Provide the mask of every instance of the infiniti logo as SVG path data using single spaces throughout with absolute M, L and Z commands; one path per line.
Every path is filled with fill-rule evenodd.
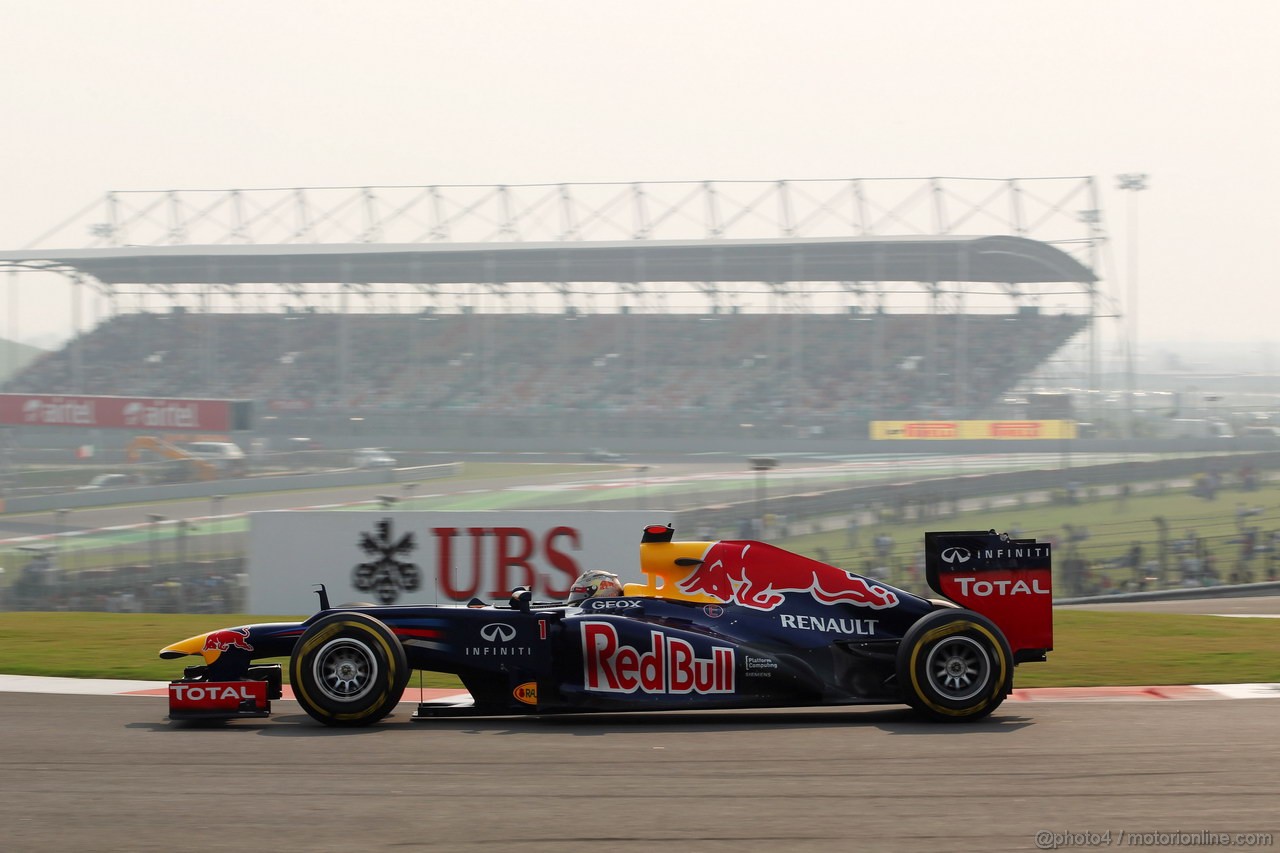
M 971 558 L 970 550 L 960 547 L 952 547 L 943 550 L 940 555 L 943 562 L 950 564 L 966 562 Z
M 480 632 L 482 638 L 489 642 L 508 642 L 515 638 L 516 630 L 511 625 L 503 623 L 491 623 L 483 627 Z

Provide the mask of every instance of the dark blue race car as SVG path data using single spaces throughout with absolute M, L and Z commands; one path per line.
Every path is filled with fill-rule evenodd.
M 463 715 L 544 715 L 577 712 L 715 709 L 906 703 L 928 718 L 947 721 L 974 720 L 990 714 L 1010 693 L 1017 664 L 1044 660 L 1053 643 L 1050 545 L 983 532 L 926 533 L 926 579 L 939 598 L 927 598 L 758 541 L 677 542 L 669 525 L 645 528 L 640 549 L 644 584 L 623 584 L 608 572 L 587 572 L 565 602 L 535 602 L 527 588 L 516 589 L 505 604 L 331 606 L 321 588 L 321 611 L 303 622 L 246 625 L 200 635 L 163 648 L 162 659 L 201 654 L 204 661 L 170 684 L 170 719 L 224 719 L 267 716 L 282 692 L 282 666 L 261 660 L 287 657 L 293 694 L 309 715 L 328 726 L 365 726 L 381 720 L 397 706 L 414 669 L 456 674 L 472 697 L 468 704 L 420 703 L 413 719 Z

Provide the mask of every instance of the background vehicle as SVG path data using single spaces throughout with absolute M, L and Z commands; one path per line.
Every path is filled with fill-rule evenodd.
M 609 451 L 603 448 L 592 448 L 584 454 L 585 461 L 602 462 L 618 462 L 625 461 L 626 457 L 620 453 Z
M 212 464 L 222 476 L 241 476 L 247 471 L 246 453 L 234 442 L 210 441 L 193 441 L 183 445 L 183 449 L 192 457 Z
M 138 480 L 134 475 L 121 473 L 108 473 L 95 476 L 86 484 L 78 486 L 78 490 L 89 490 L 127 486 L 136 484 Z
M 355 451 L 353 456 L 355 466 L 362 469 L 392 467 L 396 466 L 397 460 L 382 448 L 363 448 Z
M 218 479 L 222 472 L 222 468 L 214 462 L 162 438 L 151 436 L 138 436 L 126 447 L 126 458 L 130 463 L 147 462 L 156 457 L 170 462 L 160 477 L 152 475 L 148 479 L 167 481 L 208 480 Z
M 612 595 L 574 602 L 532 602 L 529 588 L 517 588 L 503 605 L 406 606 L 331 606 L 321 587 L 321 612 L 303 622 L 239 626 L 192 637 L 161 649 L 162 659 L 201 654 L 204 660 L 170 685 L 170 718 L 267 716 L 271 699 L 281 697 L 282 666 L 254 661 L 288 656 L 294 695 L 312 718 L 331 726 L 371 725 L 395 709 L 414 668 L 458 674 L 474 701 L 466 706 L 420 704 L 415 719 L 462 714 L 510 715 L 584 712 L 906 703 L 933 720 L 970 720 L 989 715 L 1012 690 L 1015 665 L 1045 658 L 1053 643 L 1049 545 L 978 532 L 926 534 L 928 583 L 947 601 L 931 600 L 764 543 L 745 540 L 675 543 L 671 527 L 648 526 L 640 548 L 645 582 L 612 586 Z
M 1158 425 L 1158 437 L 1163 438 L 1193 439 L 1198 438 L 1233 438 L 1234 434 L 1230 424 L 1221 419 L 1213 418 L 1171 418 Z

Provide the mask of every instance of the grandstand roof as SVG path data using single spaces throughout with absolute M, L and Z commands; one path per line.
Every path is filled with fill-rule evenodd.
M 1058 248 L 1042 242 L 1015 236 L 915 236 L 907 237 L 784 238 L 598 242 L 377 244 L 373 243 L 137 246 L 58 250 L 42 249 L 0 252 L 0 268 L 52 269 L 88 275 L 106 284 L 371 283 L 435 284 L 483 282 L 587 282 L 856 281 L 1041 283 L 1060 282 L 1095 283 L 1093 271 Z

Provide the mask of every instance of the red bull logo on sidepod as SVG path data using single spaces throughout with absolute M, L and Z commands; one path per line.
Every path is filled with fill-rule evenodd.
M 894 592 L 833 566 L 760 543 L 721 541 L 713 544 L 689 576 L 678 583 L 683 592 L 707 594 L 724 602 L 734 602 L 758 610 L 772 610 L 785 601 L 785 592 L 806 592 L 823 604 L 847 603 L 879 609 L 895 606 L 899 600 Z
M 233 647 L 251 653 L 255 648 L 248 642 L 249 628 L 239 628 L 237 629 L 225 629 L 212 632 L 207 635 L 203 647 L 203 651 L 215 651 L 224 652 L 229 650 Z
M 615 627 L 607 622 L 582 622 L 582 638 L 585 690 L 608 693 L 685 694 L 731 694 L 735 692 L 735 651 L 732 647 L 712 646 L 710 658 L 699 657 L 693 645 L 685 640 L 656 630 L 650 631 L 649 648 L 643 649 L 621 644 Z

